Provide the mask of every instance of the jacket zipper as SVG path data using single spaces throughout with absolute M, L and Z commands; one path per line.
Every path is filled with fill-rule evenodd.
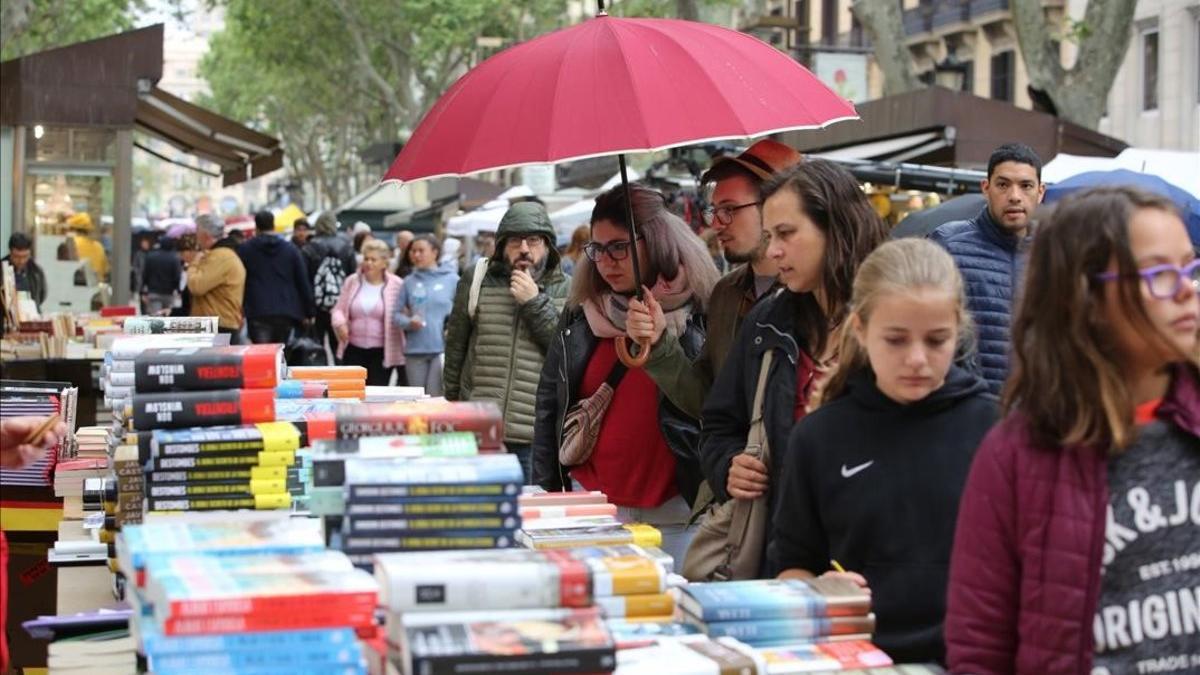
M 512 330 L 513 338 L 510 344 L 510 355 L 508 361 L 508 369 L 509 395 L 505 397 L 502 414 L 502 418 L 507 426 L 507 414 L 512 393 L 511 386 L 514 382 L 514 360 L 516 355 L 519 338 L 519 323 L 520 319 L 519 314 L 520 307 L 519 305 L 514 308 L 513 326 Z

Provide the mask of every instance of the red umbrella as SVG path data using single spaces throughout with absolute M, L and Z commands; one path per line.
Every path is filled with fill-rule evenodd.
M 718 26 L 681 20 L 616 18 L 605 15 L 602 0 L 600 15 L 583 23 L 521 43 L 490 58 L 463 76 L 442 96 L 422 120 L 383 179 L 400 182 L 473 173 L 528 164 L 552 163 L 618 153 L 624 181 L 624 153 L 650 151 L 711 140 L 748 138 L 788 130 L 815 128 L 857 117 L 854 108 L 788 55 L 751 36 Z M 630 205 L 631 238 L 636 244 L 637 236 Z M 633 257 L 640 296 L 640 275 L 635 248 Z M 640 358 L 649 356 L 644 344 Z

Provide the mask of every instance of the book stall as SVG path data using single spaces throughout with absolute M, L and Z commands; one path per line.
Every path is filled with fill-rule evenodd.
M 0 472 L 0 482 L 41 489 L 57 523 L 37 554 L 59 576 L 54 596 L 9 618 L 23 627 L 17 667 L 46 666 L 52 675 L 150 672 L 160 675 L 317 673 L 433 675 L 460 673 L 672 673 L 939 672 L 920 666 L 898 666 L 870 642 L 875 625 L 869 594 L 847 581 L 828 579 L 688 583 L 677 571 L 680 562 L 660 550 L 661 533 L 648 524 L 622 522 L 602 492 L 550 493 L 525 485 L 518 459 L 504 451 L 502 413 L 494 403 L 460 403 L 428 398 L 420 389 L 367 387 L 362 367 L 286 367 L 280 345 L 222 346 L 212 323 L 158 319 L 158 330 L 142 330 L 131 320 L 106 345 L 100 376 L 112 424 L 75 428 L 70 388 L 58 383 L 2 383 L 0 397 L 22 401 L 18 410 L 64 414 L 74 432 L 51 458 L 21 472 Z

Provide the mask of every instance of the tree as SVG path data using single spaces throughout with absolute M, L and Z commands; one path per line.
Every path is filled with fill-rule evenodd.
M 146 0 L 4 0 L 0 5 L 0 58 L 6 60 L 36 52 L 125 31 L 133 27 L 136 13 L 145 9 Z
M 914 90 L 924 87 L 914 72 L 911 55 L 906 44 L 900 4 L 893 0 L 854 0 L 851 9 L 870 37 L 874 50 L 875 59 L 884 76 L 884 95 L 889 96 Z
M 1071 33 L 1071 38 L 1078 41 L 1078 56 L 1073 67 L 1065 69 L 1059 54 L 1058 38 L 1048 26 L 1041 0 L 1011 0 L 1012 10 L 1018 40 L 1032 87 L 1045 93 L 1053 103 L 1060 117 L 1092 129 L 1097 129 L 1115 77 L 1125 57 L 1131 38 L 1131 26 L 1137 0 L 1089 0 L 1083 20 Z
M 1073 26 L 1066 38 L 1078 42 L 1078 58 L 1070 70 L 1062 65 L 1059 43 L 1065 35 L 1048 22 L 1042 0 L 1010 0 L 1016 34 L 1032 87 L 1048 96 L 1060 117 L 1091 129 L 1097 128 L 1111 87 L 1128 48 L 1136 0 L 1090 0 L 1083 21 Z M 894 0 L 854 0 L 852 10 L 871 37 L 876 62 L 884 73 L 884 94 L 889 95 L 915 90 L 923 86 L 915 74 L 911 57 L 904 42 L 905 34 L 899 4 Z

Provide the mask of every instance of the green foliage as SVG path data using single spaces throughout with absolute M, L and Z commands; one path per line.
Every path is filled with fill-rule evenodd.
M 0 47 L 0 58 L 6 60 L 32 53 L 117 33 L 133 28 L 136 13 L 145 9 L 147 0 L 4 0 L 4 6 L 1 12 L 3 43 Z

